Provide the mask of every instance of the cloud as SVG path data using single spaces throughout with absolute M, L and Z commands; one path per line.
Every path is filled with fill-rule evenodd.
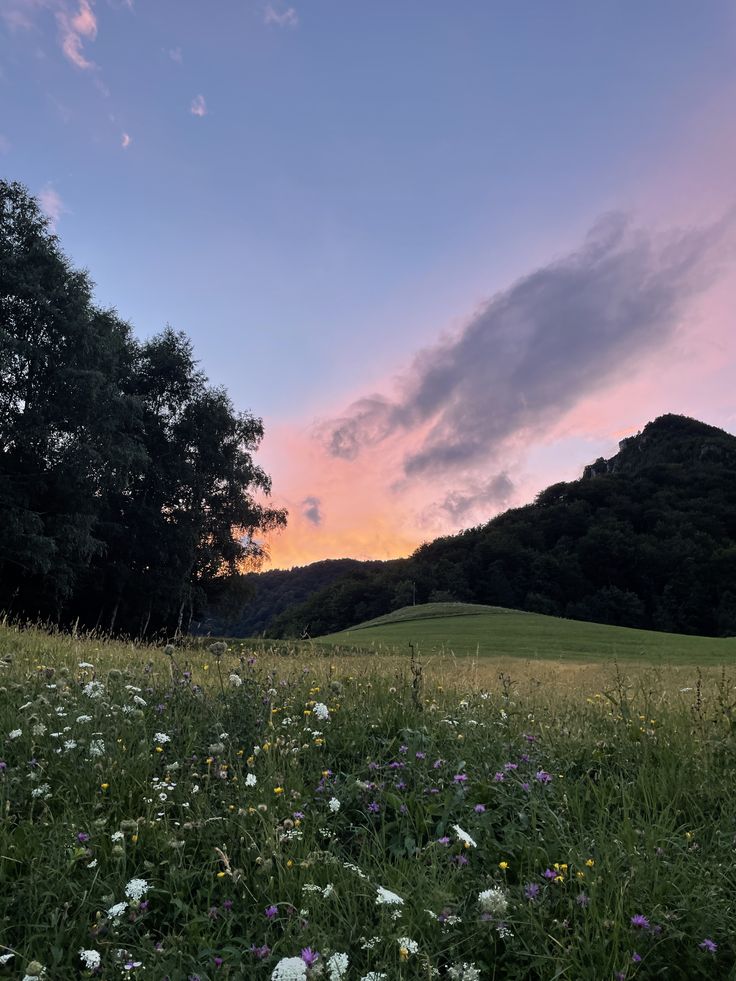
M 302 512 L 305 518 L 317 527 L 321 525 L 323 518 L 321 510 L 321 501 L 318 497 L 312 496 L 308 496 L 302 502 Z
M 193 99 L 190 106 L 190 111 L 194 116 L 203 117 L 207 114 L 207 109 L 206 102 L 203 96 L 200 94 Z
M 318 427 L 318 436 L 331 456 L 352 461 L 367 449 L 395 438 L 405 444 L 402 466 L 405 478 L 420 478 L 431 473 L 463 473 L 495 457 L 510 437 L 552 423 L 579 400 L 673 338 L 686 304 L 711 284 L 719 273 L 733 226 L 733 211 L 710 226 L 655 233 L 634 227 L 625 214 L 606 214 L 595 223 L 579 249 L 532 272 L 482 306 L 457 335 L 418 354 L 394 397 L 375 395 L 356 400 L 342 416 Z M 459 514 L 470 507 L 464 492 L 457 498 L 448 497 L 442 506 Z
M 123 149 L 127 149 L 132 143 L 132 138 L 127 132 L 123 132 L 121 140 L 121 145 Z
M 265 6 L 264 17 L 264 24 L 273 24 L 280 27 L 289 27 L 294 28 L 299 25 L 299 20 L 297 12 L 294 7 L 289 7 L 281 11 L 277 9 L 270 3 Z
M 168 50 L 168 55 L 171 60 L 179 64 L 183 63 L 183 56 L 182 49 L 179 47 L 171 49 Z
M 67 213 L 67 209 L 59 194 L 52 185 L 47 184 L 38 195 L 38 201 L 41 209 L 49 219 L 52 230 L 55 230 L 58 222 L 63 214 Z
M 86 59 L 82 50 L 84 40 L 94 41 L 97 35 L 97 21 L 92 6 L 93 0 L 78 0 L 78 7 L 74 13 L 67 9 L 63 9 L 57 13 L 57 21 L 59 26 L 62 50 L 66 57 L 77 67 L 84 70 L 92 69 L 96 67 L 94 63 Z
M 450 519 L 455 526 L 468 517 L 479 512 L 486 514 L 508 505 L 515 491 L 515 485 L 506 472 L 501 472 L 485 482 L 470 481 L 462 489 L 450 491 L 436 507 L 442 513 L 442 517 Z
M 0 134 L 0 154 L 4 154 L 10 152 L 11 144 L 9 140 L 2 134 Z

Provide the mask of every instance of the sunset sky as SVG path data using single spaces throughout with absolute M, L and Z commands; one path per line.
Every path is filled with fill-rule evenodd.
M 290 510 L 289 528 L 270 541 L 273 566 L 289 566 L 330 557 L 384 558 L 407 554 L 422 541 L 480 523 L 510 506 L 526 503 L 548 483 L 578 477 L 586 462 L 615 453 L 618 440 L 664 412 L 685 413 L 736 433 L 736 183 L 736 7 L 731 0 L 554 0 L 292 0 L 0 0 L 0 173 L 37 193 L 73 261 L 91 271 L 99 304 L 114 306 L 143 338 L 169 324 L 188 333 L 209 379 L 227 387 L 236 406 L 263 417 L 267 435 L 257 459 L 273 477 L 274 501 Z

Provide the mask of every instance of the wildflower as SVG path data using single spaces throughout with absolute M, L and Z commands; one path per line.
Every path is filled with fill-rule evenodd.
M 330 800 L 328 805 L 331 812 L 336 814 L 340 809 L 341 805 L 339 800 L 333 797 Z
M 246 775 L 244 783 L 248 787 L 254 787 L 257 783 L 257 779 L 255 774 L 250 772 Z
M 368 806 L 368 810 L 372 813 L 380 813 L 380 805 L 374 799 Z
M 552 781 L 552 776 L 547 772 L 543 770 L 539 770 L 535 775 L 535 779 L 542 784 L 546 784 Z
M 254 956 L 259 959 L 264 959 L 270 955 L 271 951 L 270 947 L 267 945 L 258 946 L 254 944 L 248 949 Z
M 500 870 L 504 872 L 508 870 L 510 866 L 509 867 L 509 863 L 505 861 L 501 861 L 498 866 Z
M 330 713 L 325 703 L 317 702 L 314 706 L 312 711 L 314 716 L 321 721 L 328 721 L 330 718 Z
M 129 881 L 125 888 L 125 895 L 131 900 L 135 902 L 140 901 L 147 892 L 149 888 L 148 884 L 145 879 L 135 878 Z
M 301 958 L 308 967 L 314 966 L 320 956 L 318 952 L 312 951 L 311 947 L 301 949 Z
M 84 695 L 92 699 L 99 699 L 104 693 L 105 689 L 102 683 L 93 680 L 87 683 L 82 690 Z
M 239 688 L 243 682 L 241 677 L 237 673 L 233 673 L 229 675 L 229 683 L 232 687 Z
M 486 809 L 484 805 L 479 803 L 474 806 L 474 812 L 478 814 L 484 814 Z
M 376 972 L 372 971 L 365 975 L 361 979 L 361 981 L 388 981 L 388 975 L 382 972 Z
M 506 894 L 501 888 L 496 887 L 481 891 L 478 895 L 478 903 L 482 911 L 493 914 L 494 916 L 501 917 L 505 915 L 508 909 L 508 900 Z
M 80 949 L 79 954 L 84 966 L 89 970 L 95 970 L 99 968 L 101 964 L 101 955 L 97 950 L 89 949 L 90 950 Z
M 287 957 L 280 960 L 275 967 L 271 976 L 272 981 L 306 981 L 307 977 L 307 965 L 301 957 Z
M 594 867 L 595 863 L 594 859 L 590 858 L 585 861 L 585 863 L 586 867 L 590 868 Z
M 647 917 L 641 914 L 636 914 L 631 917 L 630 922 L 633 927 L 643 929 L 647 929 L 650 927 L 650 923 Z
M 533 901 L 537 899 L 540 893 L 540 886 L 536 883 L 530 883 L 525 886 L 524 893 L 526 899 Z
M 458 838 L 463 844 L 466 847 L 477 847 L 477 844 L 473 838 L 458 825 L 456 824 L 452 826 Z
M 89 757 L 98 757 L 104 755 L 105 751 L 105 742 L 100 738 L 91 740 L 88 749 Z
M 463 962 L 462 964 L 452 966 L 447 969 L 447 977 L 452 981 L 480 981 L 481 975 L 480 969 L 475 966 L 475 964 Z
M 378 885 L 377 892 L 376 905 L 404 905 L 404 900 L 400 896 Z
M 128 908 L 127 902 L 120 902 L 107 909 L 107 916 L 109 919 L 116 920 L 120 919 Z
M 707 952 L 714 953 L 717 951 L 718 946 L 711 938 L 706 938 L 697 946 L 701 949 Z
M 349 963 L 349 959 L 347 953 L 334 953 L 327 959 L 327 966 L 329 977 L 329 981 L 343 981 L 347 976 L 347 972 Z
M 493 777 L 494 782 L 504 782 L 505 780 L 505 774 L 499 771 L 495 773 L 494 778 Z
M 406 937 L 401 937 L 397 939 L 400 950 L 400 957 L 407 960 L 409 956 L 417 953 L 419 949 L 418 943 L 410 938 Z
M 8 735 L 8 739 L 14 740 L 22 736 L 22 729 L 15 729 L 10 731 Z
M 458 773 L 453 778 L 453 782 L 458 784 L 462 784 L 466 783 L 468 779 L 467 775 L 463 773 Z
M 122 831 L 115 831 L 111 836 L 111 842 L 118 843 L 124 840 L 124 835 Z
M 276 786 L 278 787 L 274 787 L 273 791 L 276 796 L 283 794 L 284 790 L 284 788 L 280 786 Z
M 576 902 L 579 906 L 583 908 L 587 908 L 590 903 L 590 899 L 585 892 L 580 892 L 576 898 Z
M 632 963 L 633 963 L 637 964 L 641 962 L 642 958 L 640 954 L 635 951 L 632 954 Z
M 269 920 L 275 918 L 278 914 L 278 907 L 275 905 L 269 905 L 265 910 L 265 915 Z

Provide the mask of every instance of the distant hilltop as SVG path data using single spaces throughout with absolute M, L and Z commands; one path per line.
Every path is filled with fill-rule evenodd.
M 647 424 L 640 433 L 622 440 L 617 455 L 589 464 L 579 480 L 554 484 L 541 492 L 533 503 L 498 515 L 484 525 L 422 545 L 411 557 L 383 562 L 318 563 L 299 569 L 250 576 L 253 598 L 230 623 L 212 622 L 211 628 L 241 635 L 297 636 L 329 634 L 414 603 L 459 601 L 511 608 L 609 624 L 713 636 L 736 635 L 736 437 L 720 429 L 681 415 L 667 414 Z

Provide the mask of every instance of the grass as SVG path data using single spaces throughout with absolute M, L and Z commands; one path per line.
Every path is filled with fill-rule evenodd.
M 325 981 L 456 981 L 736 979 L 733 848 L 736 835 L 736 680 L 726 671 L 679 666 L 481 659 L 435 655 L 426 662 L 390 655 L 355 656 L 329 646 L 271 644 L 157 649 L 0 626 L 0 885 L 0 975 L 61 981 L 78 978 L 233 981 L 303 978 Z M 402 903 L 379 903 L 383 888 L 401 898 Z
M 405 608 L 347 630 L 319 639 L 319 643 L 351 647 L 357 650 L 400 653 L 408 651 L 410 645 L 424 654 L 453 654 L 459 657 L 481 657 L 590 661 L 621 660 L 651 663 L 717 665 L 724 663 L 736 665 L 736 638 L 711 638 L 672 634 L 569 620 L 539 614 L 460 603 L 454 604 L 428 604 Z

